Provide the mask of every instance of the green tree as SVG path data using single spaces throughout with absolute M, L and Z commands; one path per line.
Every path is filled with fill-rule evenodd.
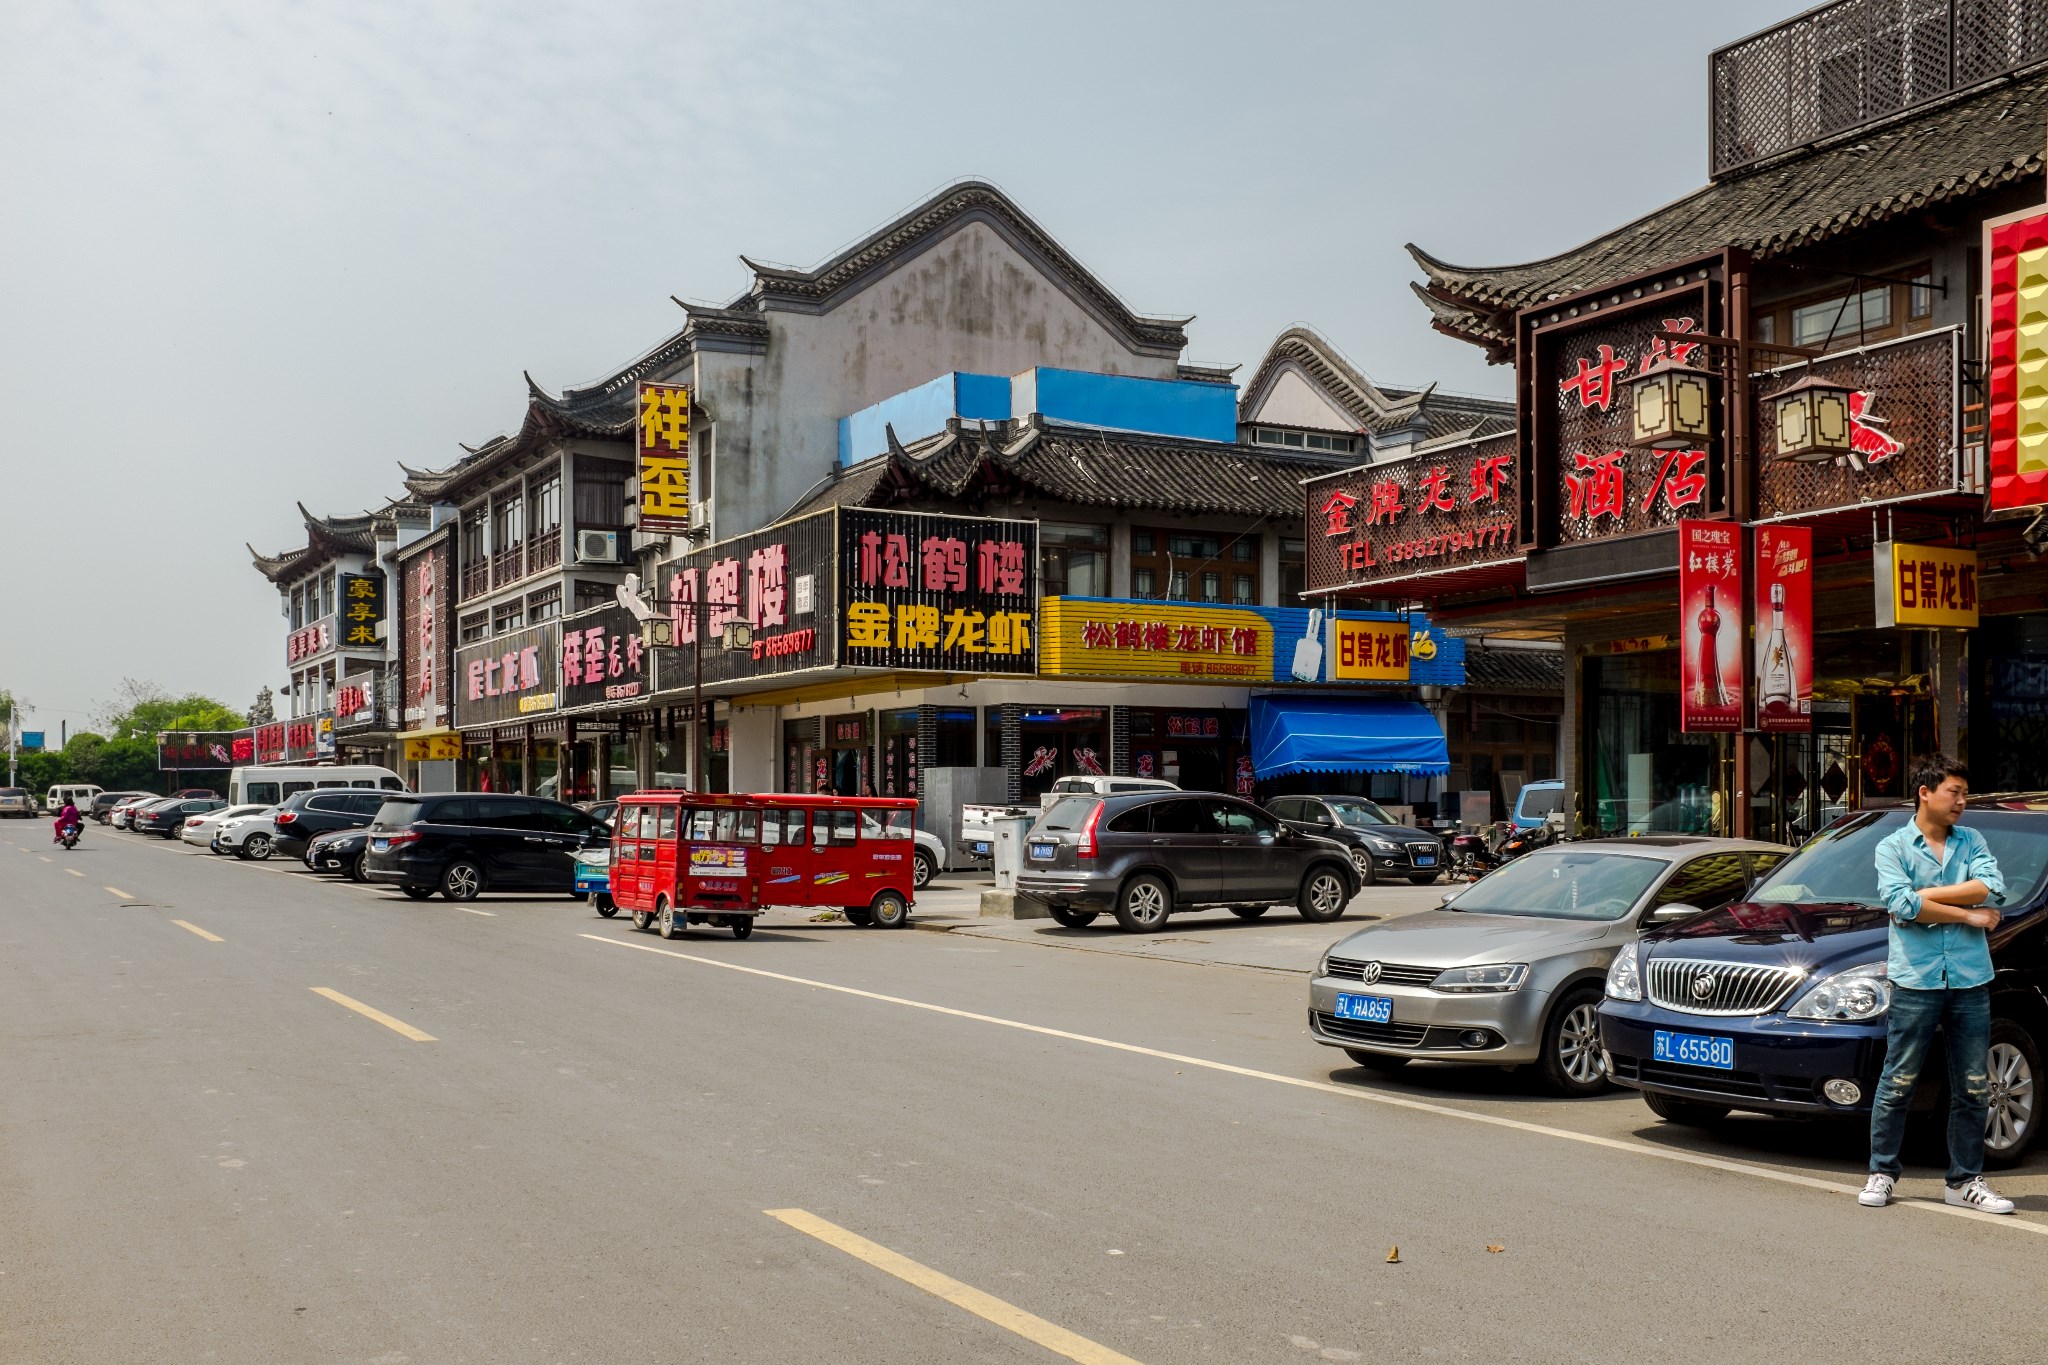
M 36 751 L 19 755 L 17 783 L 40 799 L 50 787 L 73 780 L 73 775 L 63 752 Z
M 215 699 L 197 693 L 174 697 L 147 680 L 123 679 L 117 700 L 108 704 L 96 718 L 111 740 L 146 740 L 153 746 L 159 733 L 166 731 L 230 731 L 244 727 L 244 717 Z

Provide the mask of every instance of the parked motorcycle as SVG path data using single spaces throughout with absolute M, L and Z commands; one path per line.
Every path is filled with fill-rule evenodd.
M 1500 849 L 1500 859 L 1504 862 L 1538 848 L 1546 847 L 1556 842 L 1558 837 L 1557 831 L 1547 822 L 1530 828 L 1517 830 L 1504 841 Z
M 1449 840 L 1449 853 L 1454 874 L 1476 879 L 1497 867 L 1504 861 L 1502 850 L 1511 828 L 1506 822 L 1496 822 L 1475 831 L 1455 834 Z

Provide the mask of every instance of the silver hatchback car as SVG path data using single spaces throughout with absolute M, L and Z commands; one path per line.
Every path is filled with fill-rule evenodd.
M 1606 971 L 1620 946 L 1648 927 L 1733 902 L 1792 850 L 1780 845 L 1723 838 L 1670 836 L 1570 842 L 1536 850 L 1447 895 L 1442 908 L 1395 918 L 1353 933 L 1327 950 L 1310 984 L 1309 1027 L 1316 1041 L 1345 1050 L 1359 1065 L 1390 1072 L 1413 1060 L 1506 1066 L 1535 1063 L 1552 1089 L 1569 1096 L 1596 1093 L 1608 1084 L 1597 1019 Z

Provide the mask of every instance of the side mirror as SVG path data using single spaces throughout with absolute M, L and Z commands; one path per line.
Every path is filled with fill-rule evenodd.
M 1448 906 L 1462 891 L 1463 887 L 1447 891 L 1442 895 L 1439 901 L 1439 907 Z
M 1646 919 L 1646 925 L 1660 925 L 1674 922 L 1700 913 L 1700 907 L 1681 902 L 1665 905 L 1654 910 Z

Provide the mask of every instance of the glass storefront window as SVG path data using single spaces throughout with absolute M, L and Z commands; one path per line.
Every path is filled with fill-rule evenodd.
M 971 707 L 939 708 L 937 716 L 937 745 L 935 753 L 929 756 L 930 766 L 959 767 L 974 767 L 977 762 L 975 712 Z
M 1603 835 L 1662 833 L 1726 834 L 1729 827 L 1726 795 L 1718 790 L 1723 737 L 1680 732 L 1679 655 L 1675 649 L 1636 654 L 1588 657 L 1584 660 L 1585 724 L 1584 817 Z
M 1060 776 L 1106 774 L 1109 768 L 1109 713 L 1107 708 L 1073 707 L 1026 707 L 1022 716 L 1023 756 L 1022 784 L 1024 801 L 1033 803 Z

